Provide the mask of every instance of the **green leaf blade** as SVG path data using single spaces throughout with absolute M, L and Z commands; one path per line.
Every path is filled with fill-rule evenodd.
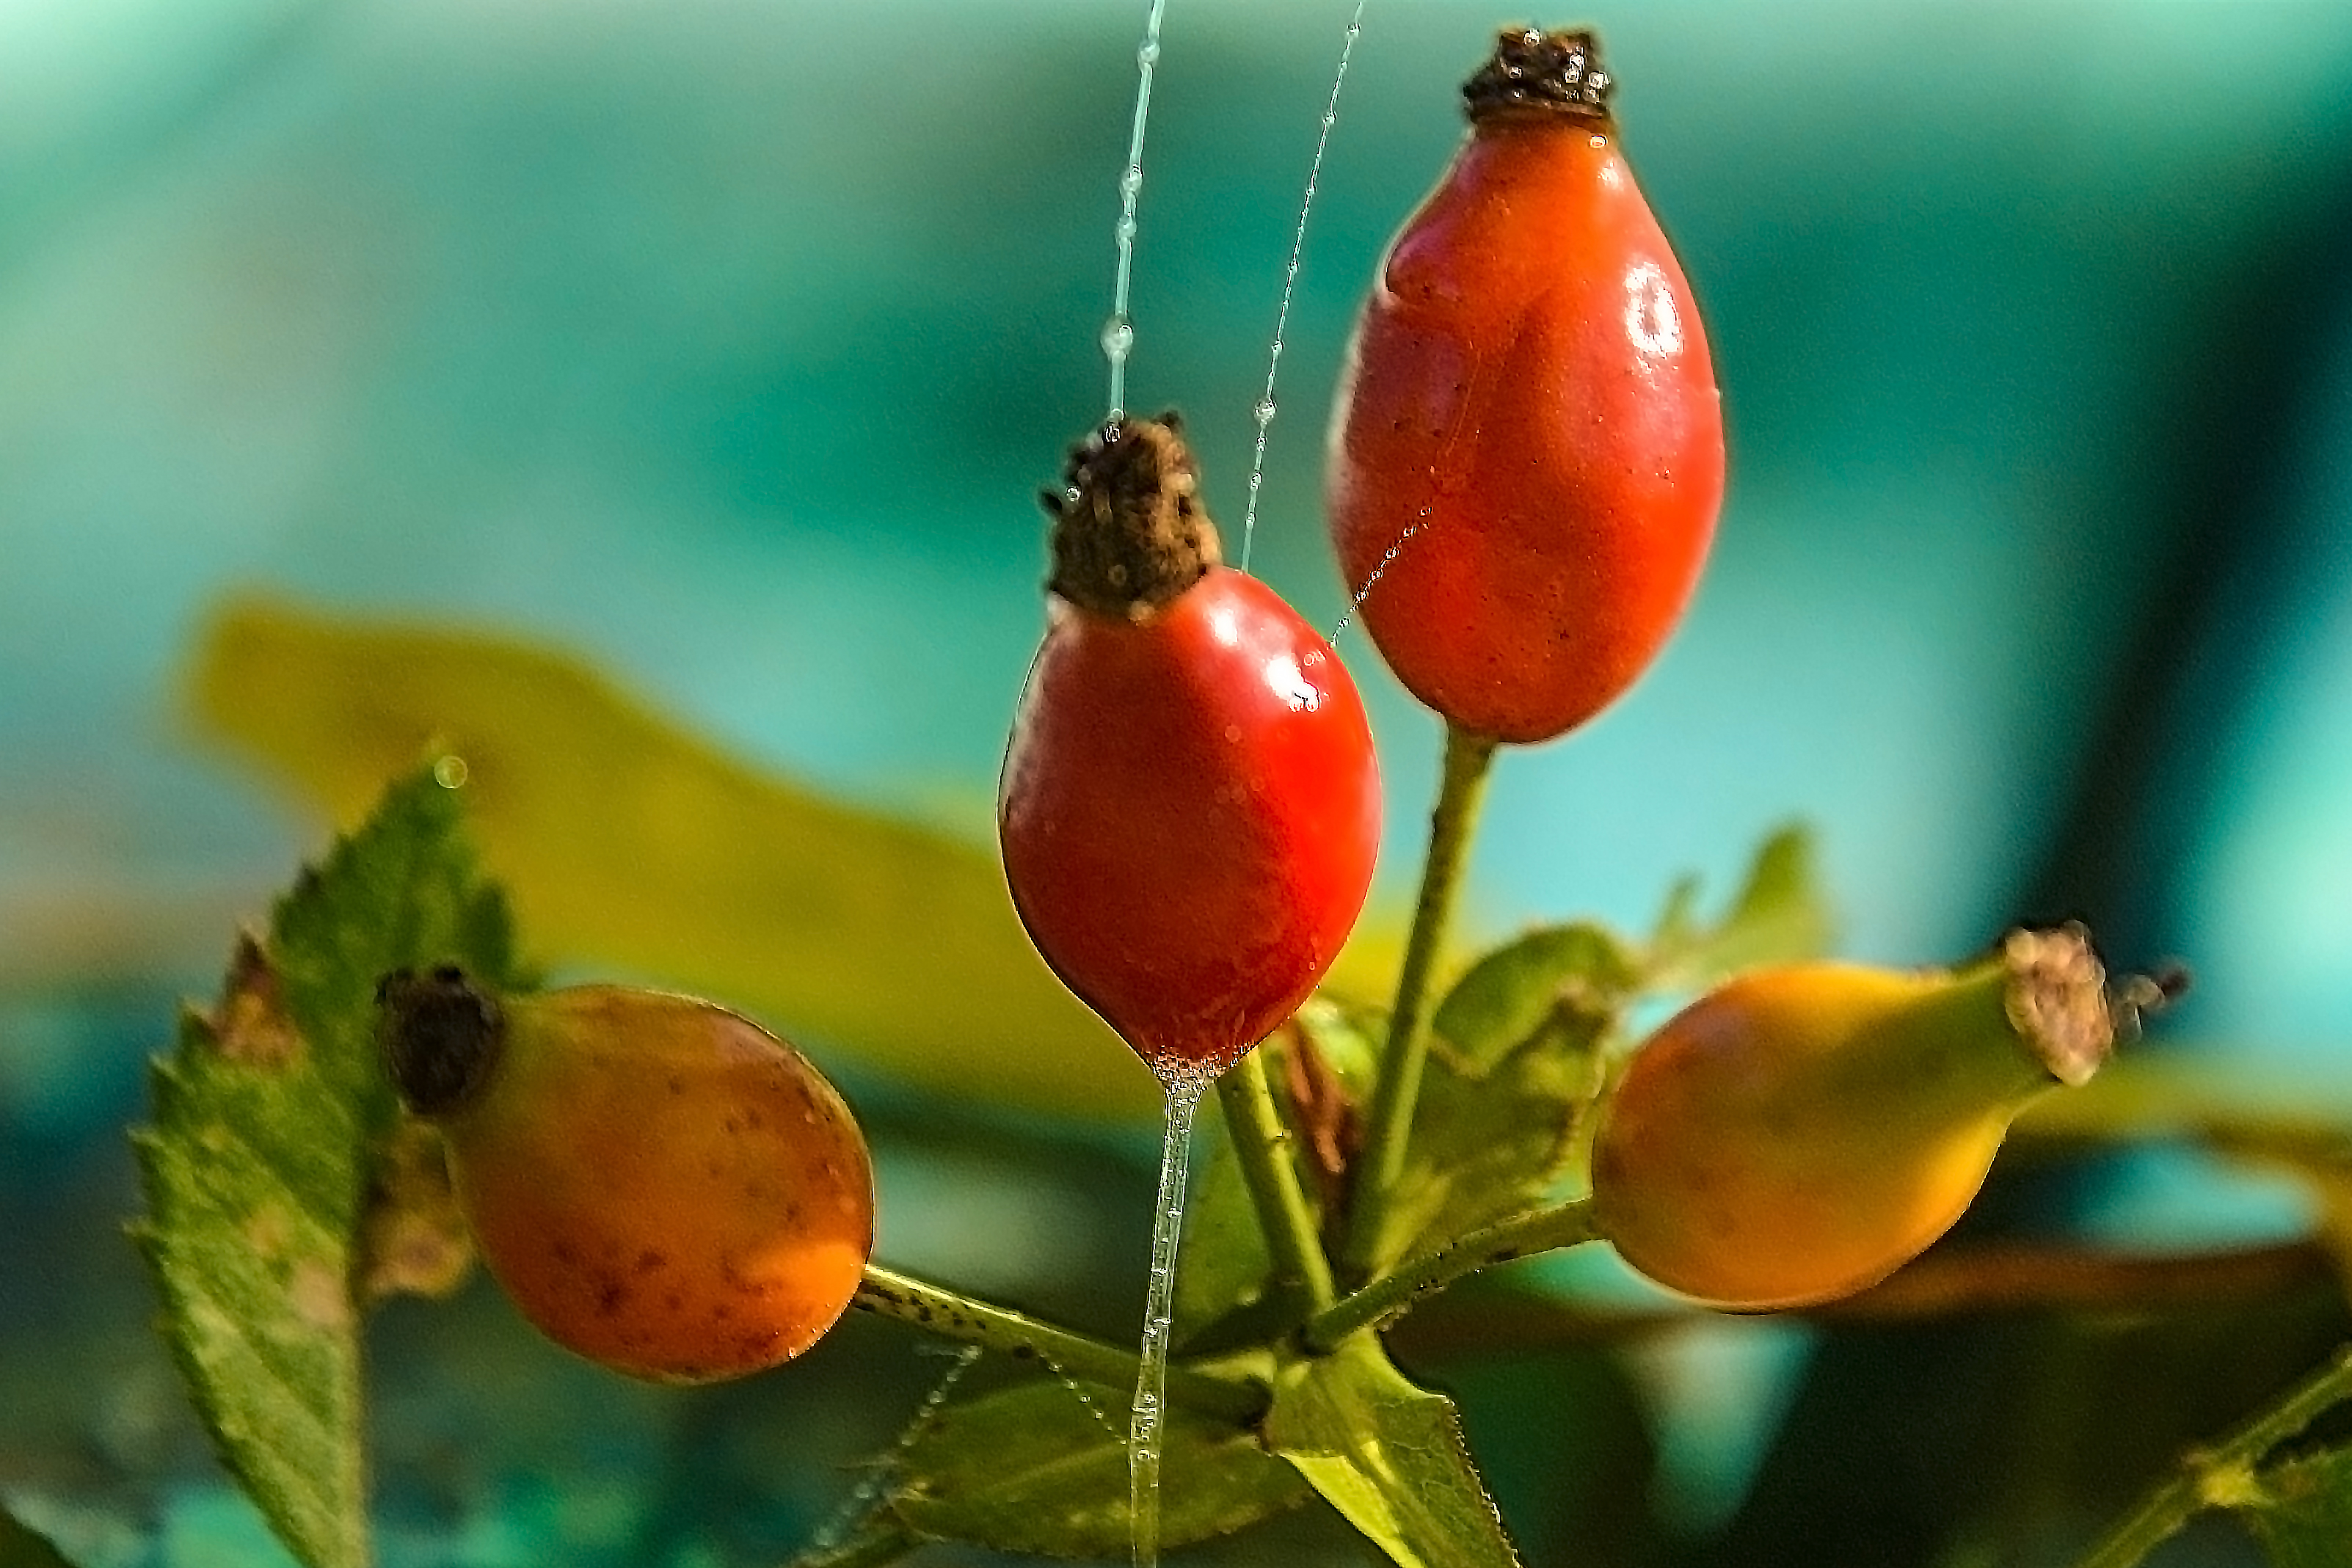
M 1331 1355 L 1295 1364 L 1280 1375 L 1265 1438 L 1342 1515 L 1402 1568 L 1517 1568 L 1518 1559 L 1464 1444 L 1459 1418 L 1450 1399 L 1411 1384 L 1369 1335 L 1359 1335 Z
M 1775 831 L 1759 848 L 1740 889 L 1722 919 L 1711 926 L 1701 925 L 1691 915 L 1695 901 L 1688 883 L 1678 884 L 1649 945 L 1646 988 L 1659 990 L 1703 990 L 1744 969 L 1761 965 L 1811 960 L 1829 951 L 1834 940 L 1834 925 L 1820 875 L 1817 849 L 1811 832 L 1799 824 Z
M 1222 1116 L 1204 1118 L 1200 1140 L 1205 1145 L 1188 1205 L 1174 1291 L 1172 1327 L 1176 1343 L 1185 1346 L 1227 1317 L 1262 1301 L 1272 1261 L 1239 1161 Z
M 2341 1568 L 2352 1542 L 2352 1448 L 2339 1448 L 2284 1461 L 2262 1472 L 2263 1503 L 2240 1511 L 2241 1517 L 2259 1542 L 2273 1568 Z
M 1602 1050 L 1617 1027 L 1622 998 L 1602 998 L 1572 985 L 1553 994 L 1526 1036 L 1476 1070 L 1459 1065 L 1448 1053 L 1433 1052 L 1424 1069 L 1412 1142 L 1371 1255 L 1377 1270 L 1445 1246 L 1472 1231 L 1539 1206 L 1552 1197 L 1580 1166 L 1587 1113 L 1602 1083 Z
M 194 653 L 190 698 L 199 726 L 342 821 L 364 808 L 383 777 L 435 746 L 466 764 L 471 816 L 485 855 L 545 959 L 614 965 L 742 1007 L 767 1021 L 920 1087 L 963 1100 L 1085 1118 L 1145 1120 L 1159 1109 L 1158 1085 L 1131 1052 L 1053 977 L 1023 932 L 992 849 L 835 800 L 748 766 L 659 716 L 580 662 L 514 640 L 411 625 L 351 622 L 250 600 L 224 608 Z
M 1053 1556 L 1125 1559 L 1129 1546 L 1129 1488 L 1123 1393 L 1090 1389 L 1083 1400 L 1075 1385 L 1040 1380 L 948 1407 L 901 1455 L 901 1484 L 877 1511 L 878 1526 L 1008 1552 Z M 1171 1406 L 1163 1427 L 1161 1542 L 1169 1549 L 1225 1535 L 1304 1502 L 1309 1491 L 1296 1471 L 1265 1451 L 1252 1432 Z
M 1584 1012 L 1610 1014 L 1621 1008 L 1641 978 L 1636 956 L 1611 932 L 1592 923 L 1575 923 L 1532 930 L 1483 956 L 1454 985 L 1437 1008 L 1432 1021 L 1466 1071 L 1483 1071 L 1540 1029 L 1556 1009 L 1565 1005 Z
M 499 987 L 514 983 L 512 934 L 495 890 L 482 881 L 463 831 L 458 800 L 421 773 L 390 789 L 377 813 L 278 904 L 267 938 L 241 943 L 215 1011 L 184 1013 L 174 1051 L 152 1069 L 153 1124 L 133 1138 L 148 1212 L 136 1232 L 163 1301 L 166 1339 L 225 1464 L 290 1550 L 312 1568 L 360 1568 L 368 1562 L 358 1276 L 376 1147 L 397 1113 L 374 1053 L 375 981 L 392 968 L 455 961 Z

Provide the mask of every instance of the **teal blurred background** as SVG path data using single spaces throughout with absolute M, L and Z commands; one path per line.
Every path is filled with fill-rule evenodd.
M 330 608 L 517 630 L 577 651 L 743 756 L 858 799 L 983 833 L 1004 723 L 1040 622 L 1037 488 L 1102 405 L 1114 213 L 1142 5 L 583 0 L 0 0 L 0 1485 L 124 1521 L 123 1563 L 218 1501 L 197 1456 L 146 1353 L 115 1234 L 142 1059 L 320 829 L 193 738 L 173 708 L 177 665 L 221 594 L 260 586 Z M 1716 559 L 1685 629 L 1652 677 L 1587 733 L 1503 764 L 1470 894 L 1482 929 L 1586 910 L 1639 925 L 1682 871 L 1726 882 L 1769 825 L 1816 821 L 1853 954 L 1904 962 L 1956 956 L 2018 916 L 2087 915 L 2126 965 L 2185 954 L 2200 983 L 2173 1033 L 2268 1071 L 2352 1061 L 2352 9 L 2336 0 L 2067 0 L 1989 5 L 1805 0 L 1783 6 L 1656 2 L 1601 14 L 1627 149 L 1706 308 L 1727 405 L 1733 477 Z M 1227 531 L 1236 531 L 1284 260 L 1348 5 L 1171 0 L 1150 140 L 1134 283 L 1132 405 L 1187 412 Z M 1459 132 L 1453 89 L 1505 15 L 1484 5 L 1374 0 L 1346 86 L 1292 312 L 1254 564 L 1327 627 L 1345 606 L 1317 516 L 1320 439 L 1343 338 L 1384 239 L 1435 177 Z M 1026 1167 L 979 1136 L 901 1161 L 900 1256 L 987 1286 L 955 1239 L 1045 1229 L 1000 1281 L 1119 1315 L 1140 1286 L 1129 1151 L 1081 1138 Z M 575 1557 L 662 1560 L 709 1543 L 700 1523 L 661 1535 L 634 1479 L 675 1459 L 676 1413 L 576 1461 L 614 1489 L 607 1533 L 566 1513 Z M 1408 896 L 1437 738 L 1352 631 L 1340 643 L 1372 696 L 1394 803 L 1383 888 Z M 401 1439 L 473 1479 L 417 1511 L 420 1561 L 509 1562 L 530 1510 L 468 1466 L 457 1431 Z M 2152 1236 L 2298 1224 L 2274 1206 L 2184 1215 L 2132 1189 L 2084 1211 Z M 733 1517 L 762 1551 L 789 1550 L 842 1480 L 820 1468 Z M 824 1438 L 828 1463 L 887 1439 L 887 1411 Z M 896 1347 L 905 1404 L 928 1370 Z

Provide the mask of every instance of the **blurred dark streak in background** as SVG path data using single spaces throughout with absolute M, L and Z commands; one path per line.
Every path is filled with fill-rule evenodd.
M 2352 334 L 2352 164 L 2326 200 L 2280 214 L 2283 225 L 2197 320 L 2178 376 L 2150 385 L 2151 403 L 2137 413 L 2151 428 L 2134 446 L 2152 457 L 2139 501 L 2147 549 L 2163 557 L 2107 691 L 2084 727 L 2070 798 L 2053 819 L 2042 857 L 2016 903 L 2014 921 L 2084 920 L 2098 933 L 2111 965 L 2144 967 L 2172 953 L 2183 849 L 2207 831 L 2223 737 L 2263 696 L 2262 677 L 2302 629 L 2299 613 L 2314 594 L 2352 588 L 2307 577 L 2322 516 L 2288 506 L 2294 472 L 2338 433 L 2315 427 L 2323 406 L 2315 395 Z

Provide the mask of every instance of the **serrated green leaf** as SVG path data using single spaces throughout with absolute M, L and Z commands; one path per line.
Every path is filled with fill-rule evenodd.
M 1266 1439 L 1324 1498 L 1394 1562 L 1409 1568 L 1509 1568 L 1518 1561 L 1462 1439 L 1460 1422 L 1451 1400 L 1410 1383 L 1370 1336 L 1356 1336 L 1331 1355 L 1296 1363 L 1278 1373 L 1275 1403 L 1266 1421 Z
M 1060 1381 L 1040 1381 L 948 1407 L 898 1458 L 900 1483 L 877 1511 L 877 1520 L 925 1536 L 972 1542 L 1002 1551 L 1053 1556 L 1124 1558 L 1129 1547 L 1129 1480 L 1124 1392 L 1088 1389 L 1087 1399 Z M 1255 1434 L 1171 1406 L 1163 1428 L 1160 1543 L 1171 1548 L 1224 1535 L 1306 1500 L 1308 1491 L 1297 1472 L 1265 1451 Z
M 1412 1144 L 1373 1251 L 1376 1270 L 1444 1246 L 1472 1230 L 1534 1207 L 1548 1197 L 1577 1166 L 1584 1121 L 1604 1079 L 1602 1050 L 1616 1015 L 1587 1012 L 1565 1000 L 1509 1052 L 1476 1076 L 1461 1071 L 1434 1052 L 1425 1065 Z
M 1649 946 L 1647 985 L 1658 990 L 1702 990 L 1742 969 L 1763 964 L 1802 961 L 1827 952 L 1834 936 L 1827 900 L 1820 883 L 1814 841 L 1809 830 L 1794 825 L 1775 831 L 1759 848 L 1741 888 L 1722 919 L 1712 926 L 1698 926 L 1692 916 L 1693 897 L 1680 883 Z
M 1613 934 L 1592 923 L 1577 923 L 1533 930 L 1484 955 L 1451 989 L 1433 1014 L 1433 1028 L 1454 1051 L 1457 1065 L 1468 1074 L 1479 1074 L 1534 1033 L 1563 1003 L 1587 1013 L 1614 1014 L 1641 979 L 1637 958 Z
M 730 1001 L 917 1083 L 969 1103 L 1013 1104 L 1066 1114 L 1142 1118 L 1157 1112 L 1158 1085 L 1129 1051 L 1047 972 L 1020 926 L 993 855 L 956 838 L 841 804 L 747 768 L 671 725 L 575 661 L 513 642 L 415 627 L 346 623 L 251 601 L 225 608 L 196 652 L 192 696 L 200 722 L 342 820 L 366 804 L 380 779 L 436 744 L 467 765 L 469 806 L 484 853 L 544 958 L 614 964 Z
M 0 1568 L 73 1568 L 73 1564 L 48 1539 L 21 1521 L 5 1506 L 0 1506 Z
M 2352 1545 L 2352 1448 L 2340 1448 L 2283 1462 L 2262 1472 L 2263 1505 L 2240 1511 L 2240 1517 L 2261 1543 L 2273 1568 L 2341 1568 Z
M 1691 942 L 1699 933 L 1698 918 L 1703 879 L 1692 873 L 1678 877 L 1670 886 L 1651 939 L 1652 951 L 1677 947 Z
M 166 1337 L 224 1462 L 291 1551 L 313 1568 L 356 1568 L 369 1560 L 362 1457 L 358 1235 L 366 1220 L 377 1149 L 397 1117 L 373 1048 L 375 983 L 390 968 L 454 962 L 501 988 L 516 981 L 511 930 L 499 892 L 479 876 L 456 796 L 421 773 L 392 788 L 373 817 L 278 904 L 268 937 L 241 943 L 216 1009 L 184 1013 L 175 1051 L 152 1066 L 153 1124 L 135 1136 L 148 1213 L 137 1232 L 163 1296 Z

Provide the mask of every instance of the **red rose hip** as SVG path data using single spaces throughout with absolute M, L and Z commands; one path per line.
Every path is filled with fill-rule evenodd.
M 1221 565 L 1215 531 L 1199 500 L 1194 464 L 1171 416 L 1112 423 L 1073 451 L 1064 489 L 1045 497 L 1055 518 L 1048 627 L 1018 706 L 1002 779 L 999 825 L 1005 872 L 1018 913 L 1046 963 L 1165 1080 L 1213 1077 L 1296 1010 L 1331 964 L 1360 909 L 1374 865 L 1381 800 L 1370 727 L 1353 683 L 1323 638 L 1261 580 Z
M 1592 36 L 1512 29 L 1464 90 L 1472 131 L 1439 185 L 1392 243 L 1361 317 L 1338 393 L 1327 480 L 1332 540 L 1351 590 L 1372 583 L 1360 612 L 1383 657 L 1417 698 L 1465 731 L 1509 742 L 1545 741 L 1583 723 L 1620 695 L 1649 665 L 1684 611 L 1710 543 L 1725 478 L 1720 405 L 1699 314 L 1680 267 L 1622 155 Z

